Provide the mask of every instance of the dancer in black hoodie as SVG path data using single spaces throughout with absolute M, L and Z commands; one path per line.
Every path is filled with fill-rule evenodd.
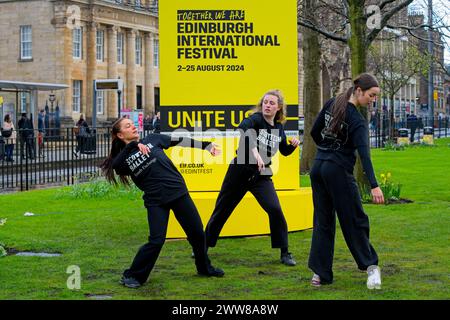
M 112 145 L 109 157 L 102 163 L 101 167 L 108 181 L 117 185 L 114 170 L 122 183 L 129 184 L 128 176 L 144 193 L 143 198 L 148 214 L 148 220 L 150 231 L 149 242 L 141 247 L 136 255 L 130 268 L 124 271 L 121 283 L 128 287 L 136 288 L 140 286 L 147 280 L 165 241 L 170 209 L 174 212 L 176 218 L 187 235 L 188 240 L 192 247 L 196 258 L 195 263 L 199 275 L 220 277 L 224 275 L 223 270 L 212 266 L 206 252 L 205 237 L 202 222 L 194 203 L 189 195 L 184 179 L 163 150 L 176 145 L 180 146 L 201 148 L 209 151 L 214 156 L 220 153 L 215 144 L 208 142 L 202 142 L 183 137 L 173 139 L 169 136 L 160 134 L 150 134 L 140 141 L 138 132 L 131 120 L 122 117 L 114 123 L 112 129 Z
M 369 143 L 367 123 L 355 106 L 366 106 L 374 101 L 380 92 L 377 81 L 371 74 L 362 74 L 354 81 L 354 85 L 344 93 L 326 103 L 317 118 L 311 131 L 311 135 L 317 145 L 317 152 L 314 164 L 310 174 L 313 193 L 314 213 L 312 242 L 309 260 L 309 267 L 315 272 L 310 284 L 317 286 L 324 284 L 330 284 L 333 280 L 332 268 L 337 214 L 345 240 L 360 270 L 367 271 L 368 275 L 367 285 L 369 289 L 381 289 L 381 279 L 377 254 L 369 241 L 369 220 L 363 209 L 357 184 L 353 176 L 353 170 L 356 159 L 355 151 L 357 150 L 364 170 L 370 184 L 373 202 L 379 204 L 384 203 L 384 196 L 376 181 L 370 157 Z
M 255 112 L 249 117 L 243 120 L 239 126 L 241 134 L 237 156 L 230 164 L 222 185 L 214 210 L 206 228 L 206 239 L 207 247 L 214 247 L 221 231 L 228 218 L 247 192 L 250 191 L 264 210 L 268 213 L 271 233 L 272 248 L 281 248 L 281 263 L 290 266 L 295 266 L 296 262 L 288 251 L 288 227 L 272 180 L 271 159 L 279 149 L 283 156 L 289 156 L 300 143 L 298 139 L 294 138 L 288 143 L 283 127 L 286 116 L 286 108 L 282 94 L 277 90 L 266 92 L 256 107 Z

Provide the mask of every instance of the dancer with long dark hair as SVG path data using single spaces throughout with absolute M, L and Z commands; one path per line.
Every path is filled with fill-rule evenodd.
M 199 275 L 220 277 L 224 275 L 223 270 L 212 266 L 206 252 L 205 237 L 202 222 L 194 203 L 191 198 L 183 178 L 167 155 L 162 151 L 172 146 L 194 147 L 208 150 L 214 157 L 220 153 L 215 143 L 196 141 L 186 137 L 176 138 L 161 134 L 150 134 L 140 141 L 138 132 L 132 121 L 122 117 L 114 123 L 112 129 L 112 146 L 108 158 L 100 165 L 108 182 L 118 185 L 115 174 L 119 175 L 119 181 L 126 185 L 130 184 L 129 178 L 144 192 L 143 199 L 147 209 L 150 234 L 148 242 L 139 249 L 130 267 L 124 271 L 121 283 L 128 287 L 136 288 L 140 286 L 148 279 L 165 241 L 170 209 L 174 212 L 176 218 L 185 232 L 195 254 L 195 264 Z
M 368 289 L 381 288 L 381 279 L 377 253 L 369 241 L 369 220 L 363 209 L 357 184 L 353 175 L 353 171 L 356 158 L 355 151 L 358 151 L 365 173 L 371 186 L 371 192 L 374 203 L 379 204 L 384 203 L 384 196 L 377 183 L 370 158 L 370 154 L 367 122 L 357 109 L 356 106 L 366 106 L 374 101 L 381 91 L 377 81 L 371 74 L 362 74 L 353 81 L 353 86 L 344 93 L 326 102 L 315 122 L 311 131 L 311 135 L 317 145 L 317 152 L 314 164 L 310 174 L 314 207 L 313 231 L 309 262 L 309 266 L 314 273 L 311 284 L 315 286 L 332 283 L 333 279 L 332 265 L 333 261 L 336 221 L 337 214 L 346 243 L 360 270 L 368 271 L 367 285 Z

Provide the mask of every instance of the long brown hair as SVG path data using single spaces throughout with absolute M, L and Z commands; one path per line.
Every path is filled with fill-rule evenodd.
M 375 77 L 368 73 L 363 73 L 358 76 L 353 82 L 353 86 L 344 93 L 337 96 L 332 107 L 332 119 L 330 125 L 330 129 L 331 133 L 335 134 L 339 133 L 341 129 L 341 125 L 344 120 L 349 99 L 354 92 L 360 87 L 363 92 L 369 89 L 375 87 L 379 87 L 378 83 Z
M 278 106 L 281 107 L 277 112 L 274 119 L 274 122 L 285 123 L 286 121 L 286 106 L 284 98 L 282 93 L 280 90 L 276 89 L 277 90 L 271 90 L 265 93 L 261 98 L 259 102 L 252 111 L 252 113 L 258 112 L 262 112 L 262 106 L 265 96 L 270 95 L 272 95 L 278 98 Z
M 111 132 L 112 136 L 112 142 L 111 149 L 109 155 L 100 165 L 100 167 L 108 182 L 115 185 L 118 185 L 112 165 L 114 158 L 126 147 L 126 143 L 120 139 L 117 135 L 120 131 L 121 123 L 125 118 L 120 118 L 113 123 Z M 127 186 L 131 185 L 128 176 L 119 175 L 120 182 Z

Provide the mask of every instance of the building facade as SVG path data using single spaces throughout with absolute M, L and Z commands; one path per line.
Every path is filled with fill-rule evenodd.
M 10 1 L 0 0 L 0 75 L 0 79 L 31 82 L 40 82 L 66 84 L 70 88 L 54 93 L 54 106 L 59 105 L 61 118 L 66 120 L 67 126 L 77 120 L 82 113 L 88 120 L 92 118 L 93 104 L 96 103 L 97 123 L 109 122 L 118 117 L 118 93 L 112 90 L 98 91 L 95 103 L 93 81 L 99 79 L 123 79 L 124 89 L 121 98 L 122 109 L 132 110 L 137 109 L 147 114 L 154 112 L 159 107 L 159 49 L 157 0 L 135 0 L 131 1 L 117 0 L 38 0 Z M 28 112 L 27 105 L 29 97 L 24 94 L 20 96 L 18 110 Z M 39 93 L 38 98 L 39 109 L 48 104 L 49 93 Z
M 432 31 L 433 47 L 433 86 L 434 90 L 433 95 L 433 104 L 432 108 L 435 116 L 446 112 L 445 107 L 445 97 L 444 90 L 445 70 L 443 69 L 444 63 L 444 46 L 440 32 Z M 420 91 L 418 95 L 418 101 L 423 115 L 431 114 L 428 104 L 428 82 L 429 84 L 428 75 L 419 78 L 420 86 Z M 428 52 L 428 41 L 424 40 L 428 38 L 427 29 L 419 28 L 415 33 L 416 37 L 411 37 L 415 40 L 420 51 L 427 55 Z M 413 13 L 409 17 L 412 26 L 424 25 L 425 18 L 423 14 L 419 13 Z

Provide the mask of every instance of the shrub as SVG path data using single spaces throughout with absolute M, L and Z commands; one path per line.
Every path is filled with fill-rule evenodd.
M 89 180 L 89 182 L 82 183 L 78 181 L 73 185 L 59 190 L 56 194 L 56 198 L 84 199 L 109 198 L 125 197 L 129 199 L 139 199 L 142 195 L 142 191 L 137 188 L 134 184 L 129 187 L 122 186 L 116 187 L 107 182 L 104 178 L 100 178 L 94 175 Z
M 400 145 L 396 144 L 394 140 L 387 140 L 385 143 L 384 148 L 381 150 L 386 151 L 402 151 L 406 148 L 405 147 L 404 145 Z
M 402 185 L 398 183 L 393 182 L 391 172 L 381 173 L 380 176 L 379 186 L 382 191 L 384 196 L 385 204 L 393 203 L 400 200 L 401 187 Z M 362 202 L 367 203 L 371 203 L 372 199 L 370 187 L 369 188 L 359 185 L 359 188 Z

